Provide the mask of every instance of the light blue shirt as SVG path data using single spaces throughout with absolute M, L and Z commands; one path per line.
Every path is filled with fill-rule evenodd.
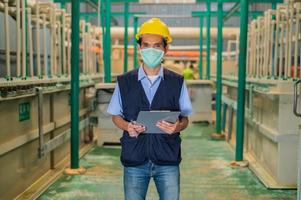
M 151 82 L 145 73 L 142 66 L 138 70 L 138 80 L 139 82 L 140 80 L 144 90 L 150 104 L 151 104 L 155 94 L 159 86 L 162 79 L 164 79 L 164 74 L 163 67 L 161 67 L 158 76 L 152 84 Z M 117 81 L 115 89 L 108 107 L 107 112 L 112 115 L 118 115 L 123 116 L 123 112 L 122 105 L 120 90 Z M 192 114 L 192 107 L 187 88 L 187 87 L 184 81 L 183 83 L 179 100 L 180 111 L 182 116 L 186 117 Z

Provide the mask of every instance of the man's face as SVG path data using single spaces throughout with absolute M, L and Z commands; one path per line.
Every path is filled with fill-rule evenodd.
M 164 44 L 162 36 L 153 34 L 145 34 L 142 36 L 141 45 L 138 45 L 139 51 L 142 49 L 149 48 L 153 48 L 161 50 L 165 52 L 166 53 L 168 49 L 168 46 L 164 47 Z

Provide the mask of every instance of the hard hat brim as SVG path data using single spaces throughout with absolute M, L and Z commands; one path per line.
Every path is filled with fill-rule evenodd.
M 158 35 L 165 39 L 168 45 L 169 44 L 172 42 L 172 38 L 167 36 L 164 36 L 160 34 L 156 33 L 144 33 L 142 34 L 136 34 L 135 39 L 136 37 L 137 42 L 143 35 L 147 34 L 154 35 Z

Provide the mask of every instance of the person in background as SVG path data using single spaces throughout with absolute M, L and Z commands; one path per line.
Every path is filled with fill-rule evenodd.
M 193 64 L 190 64 L 189 67 L 187 67 L 184 69 L 182 74 L 185 80 L 190 80 L 195 79 L 194 74 L 194 69 Z
M 192 63 L 188 66 L 190 67 L 187 67 L 184 69 L 182 75 L 183 73 L 184 80 L 194 80 L 195 78 L 194 73 L 195 75 L 194 71 L 194 67 Z M 191 100 L 193 102 L 195 98 L 195 92 L 193 88 L 188 88 L 188 93 Z
M 179 199 L 180 187 L 180 178 L 179 165 L 181 161 L 181 143 L 180 132 L 184 130 L 188 125 L 188 117 L 192 112 L 192 108 L 187 89 L 182 76 L 166 69 L 161 65 L 162 59 L 168 50 L 168 46 L 172 41 L 168 27 L 159 18 L 152 18 L 141 25 L 136 38 L 143 63 L 139 68 L 117 77 L 117 83 L 110 103 L 107 112 L 112 115 L 112 120 L 116 126 L 124 131 L 121 141 L 121 161 L 124 167 L 124 194 L 126 200 L 143 200 L 145 199 L 150 179 L 154 180 L 159 196 L 161 200 L 175 200 Z M 144 125 L 135 123 L 139 111 L 161 110 L 180 111 L 181 113 L 176 123 L 172 124 L 165 121 L 158 121 L 156 126 L 162 130 L 165 134 L 158 134 L 144 133 L 145 129 Z

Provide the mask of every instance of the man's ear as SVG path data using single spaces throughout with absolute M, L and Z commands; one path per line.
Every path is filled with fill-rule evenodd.
M 164 52 L 166 54 L 169 50 L 169 45 L 166 45 Z
M 136 46 L 137 44 L 137 48 L 138 52 L 140 52 L 141 48 L 139 44 L 137 42 Z

